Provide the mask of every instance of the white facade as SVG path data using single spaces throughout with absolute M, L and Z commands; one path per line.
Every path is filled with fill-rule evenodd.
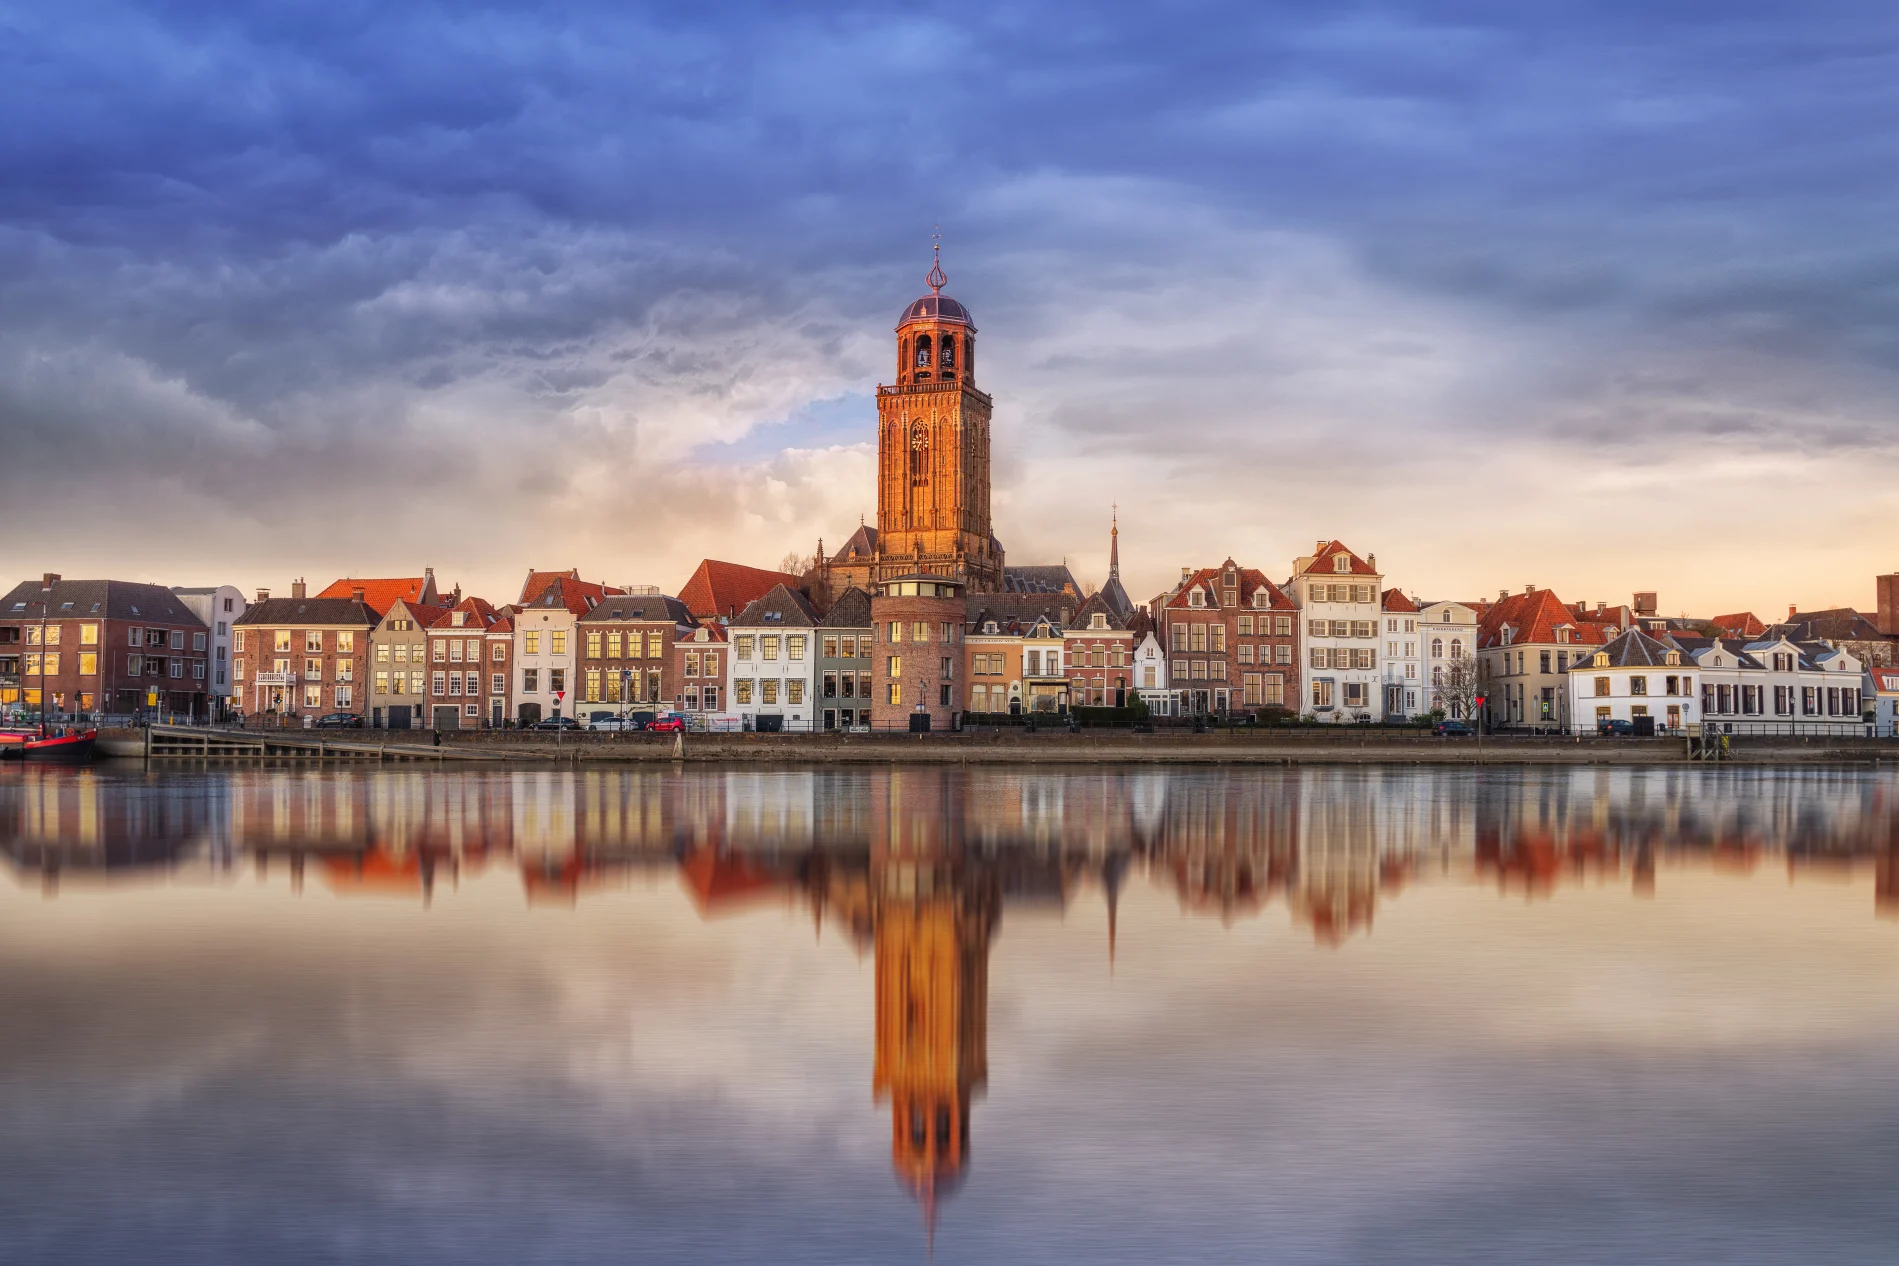
M 1724 732 L 1863 734 L 1861 696 L 1865 666 L 1848 651 L 1816 644 L 1798 644 L 1782 639 L 1767 639 L 1738 646 L 1726 639 L 1714 639 L 1691 652 L 1700 671 L 1700 710 L 1704 722 L 1721 727 Z
M 218 715 L 227 710 L 232 693 L 232 624 L 247 610 L 248 604 L 239 590 L 230 584 L 212 587 L 173 587 L 172 591 L 206 626 L 210 633 L 210 657 L 207 680 L 208 694 L 213 697 L 212 715 Z
M 1444 693 L 1445 684 L 1454 674 L 1453 664 L 1473 661 L 1477 644 L 1477 614 L 1473 608 L 1455 601 L 1439 601 L 1423 605 L 1418 618 L 1420 673 L 1425 686 L 1423 711 L 1441 711 L 1447 716 L 1452 715 L 1454 700 Z
M 1323 720 L 1347 722 L 1380 717 L 1383 711 L 1381 658 L 1383 617 L 1379 574 L 1354 570 L 1355 557 L 1341 547 L 1335 552 L 1300 561 L 1301 569 L 1292 579 L 1290 595 L 1300 608 L 1303 631 L 1300 713 Z
M 1696 664 L 1671 642 L 1632 632 L 1605 647 L 1579 654 L 1567 669 L 1571 733 L 1594 733 L 1611 720 L 1636 723 L 1640 717 L 1650 717 L 1658 734 L 1677 731 L 1700 722 Z M 1627 654 L 1632 642 L 1637 649 L 1634 655 Z
M 1135 690 L 1154 716 L 1171 716 L 1176 714 L 1175 696 L 1168 686 L 1167 657 L 1156 635 L 1150 631 L 1133 649 L 1133 678 Z
M 760 716 L 782 718 L 778 723 L 784 730 L 811 730 L 816 712 L 815 667 L 818 656 L 816 627 L 788 627 L 779 624 L 733 625 L 728 628 L 729 646 L 726 712 L 740 716 L 746 729 L 755 729 Z
M 1877 737 L 1894 737 L 1899 734 L 1899 672 L 1875 669 L 1865 673 L 1862 682 L 1862 705 L 1871 715 L 1871 722 Z
M 1419 614 L 1414 604 L 1397 595 L 1385 601 L 1381 635 L 1382 653 L 1383 707 L 1386 720 L 1402 720 L 1429 711 L 1428 694 L 1424 687 L 1420 645 Z
M 576 718 L 578 693 L 577 668 L 579 660 L 577 616 L 564 605 L 538 604 L 524 608 L 515 618 L 514 648 L 515 704 L 517 711 L 524 705 L 538 705 L 542 720 L 559 715 Z

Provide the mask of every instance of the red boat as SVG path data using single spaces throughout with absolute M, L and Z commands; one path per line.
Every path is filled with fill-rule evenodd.
M 75 730 L 59 735 L 46 735 L 38 733 L 0 733 L 0 759 L 22 759 L 33 761 L 67 763 L 88 763 L 93 759 L 97 729 L 80 731 Z

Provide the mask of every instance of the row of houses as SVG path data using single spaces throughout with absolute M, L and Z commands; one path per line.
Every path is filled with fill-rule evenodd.
M 1326 722 L 1406 721 L 1431 716 L 1479 719 L 1491 730 L 1585 731 L 1621 721 L 1667 730 L 1693 725 L 1810 728 L 1892 725 L 1895 577 L 1879 577 L 1880 614 L 1795 612 L 1774 627 L 1745 612 L 1699 620 L 1660 616 L 1655 593 L 1638 593 L 1629 605 L 1570 603 L 1535 585 L 1488 600 L 1424 599 L 1387 584 L 1375 557 L 1320 539 L 1281 582 L 1231 558 L 1213 567 L 1183 568 L 1177 584 L 1142 605 L 1130 601 L 1121 583 L 1116 529 L 1106 585 L 1085 589 L 1063 564 L 1008 578 L 1001 591 L 975 590 L 966 579 L 920 573 L 834 587 L 821 561 L 799 574 L 706 559 L 673 596 L 654 587 L 585 581 L 577 569 L 529 572 L 508 603 L 439 589 L 431 568 L 409 578 L 341 578 L 312 594 L 301 580 L 283 597 L 261 589 L 248 601 L 230 586 L 193 589 L 43 576 L 0 599 L 0 711 L 103 714 L 156 711 L 203 717 L 354 715 L 372 727 L 498 728 L 563 717 L 676 712 L 712 727 L 801 730 L 956 726 L 965 719 L 1141 705 L 1158 716 L 1226 716 L 1272 710 Z

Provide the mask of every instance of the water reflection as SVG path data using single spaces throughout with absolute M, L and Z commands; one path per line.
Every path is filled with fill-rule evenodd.
M 1381 905 L 1414 884 L 1478 884 L 1527 899 L 1553 899 L 1567 885 L 1619 885 L 1652 896 L 1673 866 L 1744 872 L 1782 863 L 1792 878 L 1872 872 L 1875 913 L 1899 910 L 1891 777 L 1870 771 L 1570 770 L 1415 774 L 1407 770 L 1187 771 L 1117 770 L 1049 775 L 936 769 L 297 772 L 123 775 L 106 770 L 23 768 L 0 780 L 0 844 L 20 883 L 55 897 L 74 882 L 227 880 L 245 869 L 338 896 L 436 904 L 472 875 L 516 873 L 527 903 L 560 908 L 639 879 L 670 875 L 705 920 L 765 903 L 793 909 L 818 930 L 840 931 L 874 962 L 873 1098 L 890 1116 L 890 1162 L 934 1229 L 940 1202 L 966 1179 L 972 1154 L 971 1105 L 988 1084 L 989 962 L 1006 914 L 1033 908 L 1065 913 L 1086 893 L 1100 895 L 1104 970 L 1129 953 L 1118 939 L 1118 908 L 1131 884 L 1168 892 L 1185 915 L 1229 924 L 1268 916 L 1276 906 L 1317 945 L 1345 950 L 1372 930 Z

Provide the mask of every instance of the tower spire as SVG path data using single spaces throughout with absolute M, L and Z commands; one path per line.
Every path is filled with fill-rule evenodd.
M 1118 502 L 1111 507 L 1111 545 L 1109 578 L 1118 580 Z
M 939 295 L 947 282 L 947 277 L 941 268 L 940 259 L 940 226 L 933 226 L 933 266 L 925 278 L 933 293 Z

